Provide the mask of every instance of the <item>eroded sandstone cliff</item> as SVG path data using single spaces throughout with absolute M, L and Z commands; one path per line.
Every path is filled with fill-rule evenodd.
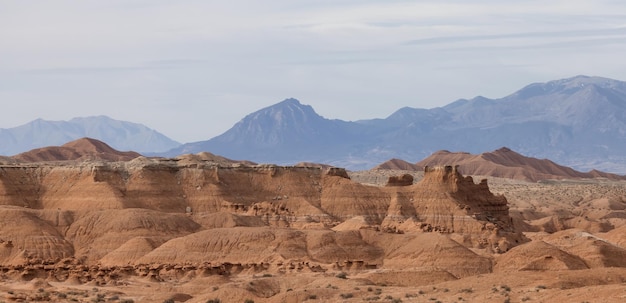
M 120 273 L 115 268 L 128 265 L 127 274 L 141 272 L 147 263 L 186 268 L 190 271 L 216 272 L 253 270 L 285 271 L 372 268 L 396 268 L 409 259 L 413 260 L 411 266 L 422 271 L 436 268 L 458 277 L 491 271 L 491 261 L 473 251 L 502 252 L 524 240 L 513 230 L 505 197 L 491 194 L 485 181 L 475 185 L 471 177 L 463 177 L 454 166 L 427 168 L 421 181 L 413 185 L 384 187 L 369 186 L 351 181 L 344 169 L 321 167 L 284 167 L 272 165 L 225 165 L 203 160 L 151 159 L 141 157 L 127 162 L 84 162 L 76 164 L 8 164 L 0 167 L 0 265 L 19 266 L 41 264 L 79 264 L 92 267 L 105 266 L 104 277 Z M 432 240 L 440 248 L 463 257 L 442 259 L 436 257 L 444 251 L 414 244 Z M 50 267 L 47 274 L 62 280 L 69 279 L 71 270 Z M 95 280 L 97 275 L 83 273 L 77 280 Z M 160 267 L 151 274 L 155 280 L 164 279 Z M 462 258 L 464 266 L 457 266 Z

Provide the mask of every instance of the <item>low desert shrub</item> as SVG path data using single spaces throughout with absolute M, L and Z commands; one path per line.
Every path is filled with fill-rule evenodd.
M 343 293 L 345 294 L 340 294 L 340 297 L 344 299 L 352 298 L 354 295 L 351 293 Z

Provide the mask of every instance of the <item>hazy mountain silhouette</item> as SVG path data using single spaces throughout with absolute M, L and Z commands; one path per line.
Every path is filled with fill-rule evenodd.
M 223 134 L 206 141 L 185 144 L 167 154 L 172 155 L 207 151 L 237 159 L 258 159 L 254 162 L 291 163 L 323 159 L 327 160 L 342 157 L 347 150 L 347 140 L 356 141 L 360 136 L 353 123 L 339 120 L 329 120 L 317 114 L 311 106 L 301 104 L 297 99 L 287 99 L 281 102 L 248 115 Z
M 499 99 L 480 97 L 458 100 L 442 107 L 427 109 L 404 107 L 385 118 L 350 122 L 325 118 L 317 114 L 311 106 L 302 104 L 297 99 L 288 99 L 248 115 L 223 134 L 208 140 L 181 145 L 156 131 L 139 124 L 115 120 L 104 116 L 77 118 L 67 121 L 47 121 L 39 119 L 18 127 L 0 130 L 0 155 L 8 156 L 46 146 L 57 146 L 79 138 L 88 137 L 100 140 L 119 150 L 132 150 L 145 154 L 159 154 L 169 156 L 207 151 L 230 158 L 249 160 L 260 163 L 294 164 L 300 162 L 323 163 L 355 169 L 368 169 L 388 159 L 396 158 L 415 163 L 440 150 L 480 153 L 506 146 L 526 156 L 547 159 L 584 171 L 592 169 L 621 173 L 626 172 L 626 82 L 597 77 L 577 76 L 571 78 L 529 85 L 510 95 Z
M 68 121 L 49 121 L 38 119 L 17 127 L 5 129 L 0 129 L 0 155 L 13 155 L 33 149 L 50 146 L 59 146 L 73 140 L 85 137 L 93 138 L 105 142 L 115 149 L 122 150 L 131 150 L 141 152 L 164 152 L 180 145 L 181 144 L 152 129 L 140 124 L 112 119 L 106 116 L 95 116 L 91 117 L 75 118 Z
M 626 82 L 597 77 L 578 76 L 571 78 L 529 85 L 514 93 L 501 99 L 476 98 L 459 100 L 443 107 L 430 109 L 402 108 L 386 118 L 350 122 L 326 119 L 320 116 L 309 106 L 291 98 L 247 116 L 225 133 L 210 140 L 186 144 L 168 153 L 169 155 L 209 151 L 232 158 L 287 164 L 305 161 L 328 163 L 353 169 L 366 169 L 391 158 L 398 158 L 413 162 L 423 159 L 438 150 L 447 150 L 479 153 L 505 146 L 531 157 L 546 158 L 582 170 L 594 168 L 614 172 L 626 171 Z

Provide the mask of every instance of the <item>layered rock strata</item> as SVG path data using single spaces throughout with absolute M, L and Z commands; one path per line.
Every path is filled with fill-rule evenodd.
M 426 168 L 422 181 L 411 185 L 405 177 L 403 186 L 375 187 L 352 182 L 344 169 L 320 167 L 284 167 L 272 165 L 223 165 L 201 160 L 181 162 L 177 159 L 158 159 L 138 158 L 127 162 L 85 162 L 78 164 L 11 164 L 0 166 L 0 263 L 8 272 L 24 264 L 69 264 L 102 268 L 103 276 L 111 275 L 106 269 L 133 266 L 126 271 L 134 272 L 140 264 L 167 264 L 171 266 L 193 267 L 195 272 L 203 263 L 212 268 L 226 264 L 240 264 L 241 270 L 264 268 L 276 271 L 380 268 L 400 263 L 407 257 L 425 260 L 423 266 L 446 268 L 456 277 L 491 271 L 490 261 L 478 256 L 469 249 L 484 249 L 495 252 L 505 251 L 523 238 L 513 230 L 505 197 L 492 195 L 485 180 L 476 185 L 470 177 L 464 177 L 452 166 Z M 431 255 L 437 253 L 408 247 L 414 237 L 406 233 L 424 233 L 455 234 L 455 241 L 440 242 L 445 246 L 465 254 L 466 266 L 461 272 L 449 263 L 443 264 Z M 45 271 L 59 279 L 70 279 L 71 274 Z M 395 241 L 398 250 L 388 251 L 386 241 Z M 98 279 L 97 278 L 74 277 L 79 281 Z M 154 279 L 162 279 L 164 275 L 153 273 Z M 360 217 L 360 224 L 347 224 Z

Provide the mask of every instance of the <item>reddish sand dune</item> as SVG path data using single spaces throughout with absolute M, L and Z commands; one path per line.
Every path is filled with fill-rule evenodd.
M 475 155 L 467 153 L 458 152 L 440 151 L 436 152 L 427 158 L 415 164 L 420 167 L 443 165 L 459 165 L 459 169 L 463 174 L 488 176 L 524 180 L 534 182 L 547 179 L 568 179 L 591 178 L 602 177 L 617 180 L 626 180 L 626 177 L 622 176 L 594 171 L 587 173 L 580 172 L 565 166 L 559 165 L 549 160 L 526 157 L 507 148 L 502 148 L 495 151 Z
M 373 170 L 383 169 L 386 170 L 400 170 L 413 171 L 422 170 L 424 166 L 420 166 L 400 159 L 394 159 L 396 158 L 389 160 L 380 164 L 373 168 Z
M 494 271 L 510 271 L 533 270 L 543 271 L 544 270 L 570 270 L 587 269 L 588 267 L 584 261 L 579 257 L 570 254 L 560 249 L 541 240 L 537 240 L 514 248 L 505 254 L 498 258 Z
M 583 259 L 590 268 L 613 267 L 626 267 L 626 249 L 616 245 L 604 239 L 585 231 L 573 229 L 560 231 L 543 238 L 544 241 L 557 247 L 571 254 L 576 255 Z
M 96 160 L 119 161 L 128 161 L 142 155 L 135 152 L 121 152 L 114 149 L 105 143 L 91 138 L 82 138 L 65 144 L 59 147 L 55 146 L 40 148 L 16 155 L 11 158 L 24 162 L 62 161 L 79 160 Z

